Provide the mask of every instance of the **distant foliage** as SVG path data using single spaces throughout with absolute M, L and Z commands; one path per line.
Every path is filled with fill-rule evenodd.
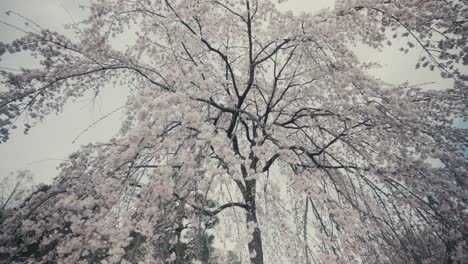
M 18 206 L 22 203 L 24 203 L 27 198 L 31 193 L 33 175 L 31 171 L 25 170 L 20 170 L 7 176 L 0 179 L 0 219 L 6 210 L 7 211 Z

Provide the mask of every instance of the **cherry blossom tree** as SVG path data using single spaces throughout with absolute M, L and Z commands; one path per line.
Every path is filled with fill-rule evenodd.
M 26 204 L 3 221 L 0 238 L 0 251 L 6 259 L 13 260 L 31 244 L 53 249 L 46 254 L 28 257 L 25 262 L 44 263 L 51 261 L 74 263 L 101 261 L 105 263 L 177 263 L 177 251 L 167 255 L 160 243 L 166 238 L 177 239 L 181 226 L 199 226 L 203 217 L 218 217 L 224 227 L 216 237 L 235 242 L 234 250 L 253 263 L 459 263 L 468 261 L 468 228 L 467 129 L 454 127 L 454 120 L 467 120 L 468 77 L 460 69 L 468 63 L 468 6 L 465 0 L 337 0 L 333 9 L 326 9 L 314 14 L 282 13 L 270 0 L 198 0 L 194 1 L 172 0 L 92 0 L 89 7 L 89 19 L 69 27 L 74 37 L 66 37 L 28 21 L 22 38 L 0 45 L 0 55 L 27 53 L 40 60 L 40 67 L 18 71 L 1 70 L 4 88 L 0 94 L 0 139 L 5 142 L 21 116 L 27 130 L 50 113 L 60 112 L 64 104 L 90 91 L 98 92 L 104 84 L 113 83 L 130 87 L 123 127 L 110 142 L 85 145 L 61 165 L 61 172 L 48 192 L 37 193 Z M 372 77 L 367 72 L 372 65 L 359 62 L 351 47 L 358 42 L 379 49 L 393 43 L 404 52 L 414 48 L 422 51 L 415 68 L 428 68 L 454 81 L 451 89 L 431 90 L 408 84 L 392 85 Z M 135 241 L 135 231 L 146 238 L 138 243 L 138 258 L 129 258 L 126 249 Z M 115 49 L 115 42 L 129 35 L 135 36 L 126 50 Z M 434 166 L 429 160 L 438 160 L 442 165 Z

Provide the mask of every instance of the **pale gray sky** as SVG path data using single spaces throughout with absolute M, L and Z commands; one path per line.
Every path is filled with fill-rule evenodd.
M 114 114 L 95 125 L 73 144 L 73 140 L 85 129 L 96 120 L 124 104 L 127 90 L 121 87 L 106 87 L 95 101 L 92 95 L 86 96 L 75 102 L 68 103 L 61 114 L 48 116 L 43 123 L 32 128 L 28 135 L 24 135 L 20 129 L 13 132 L 9 141 L 0 145 L 0 178 L 7 176 L 9 172 L 20 169 L 30 169 L 34 174 L 35 182 L 50 182 L 57 173 L 56 166 L 70 154 L 82 145 L 90 142 L 105 141 L 118 131 L 120 125 L 121 115 Z M 86 4 L 86 0 L 0 0 L 0 21 L 18 25 L 23 23 L 20 19 L 5 15 L 6 11 L 13 10 L 37 22 L 44 27 L 62 32 L 64 31 L 63 24 L 78 21 L 84 15 L 78 6 Z M 414 71 L 415 60 L 419 51 L 415 50 L 406 55 L 396 51 L 396 47 L 390 48 L 381 53 L 365 47 L 359 47 L 355 50 L 361 58 L 366 61 L 372 59 L 383 64 L 383 68 L 371 72 L 384 80 L 395 83 L 401 83 L 407 80 L 415 84 L 431 82 L 437 82 L 430 87 L 446 88 L 452 85 L 450 81 L 440 79 L 438 73 L 427 71 Z M 315 10 L 333 5 L 333 0 L 292 0 L 280 6 L 286 10 L 291 10 L 295 12 Z M 0 66 L 14 68 L 31 65 L 33 61 L 26 57 L 19 58 L 15 57 L 0 61 Z M 6 42 L 20 36 L 19 32 L 0 24 L 0 41 Z

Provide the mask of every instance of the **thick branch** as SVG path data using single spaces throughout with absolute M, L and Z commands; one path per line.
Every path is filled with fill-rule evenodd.
M 199 212 L 205 215 L 210 216 L 214 216 L 216 215 L 225 209 L 232 207 L 237 207 L 245 209 L 247 209 L 247 205 L 244 204 L 239 202 L 233 202 L 225 204 L 213 210 L 210 210 L 202 208 L 196 205 L 190 203 L 184 198 L 183 198 L 176 194 L 173 194 L 177 199 L 185 202 L 194 209 Z

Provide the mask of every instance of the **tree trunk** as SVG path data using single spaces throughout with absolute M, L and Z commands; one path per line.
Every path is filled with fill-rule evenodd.
M 250 223 L 255 223 L 255 228 L 253 234 L 253 239 L 248 245 L 250 256 L 250 260 L 252 264 L 264 264 L 263 256 L 263 252 L 261 232 L 258 224 L 256 212 L 256 180 L 251 180 L 246 182 L 246 192 L 244 197 L 247 207 L 246 217 L 246 221 L 247 225 Z

